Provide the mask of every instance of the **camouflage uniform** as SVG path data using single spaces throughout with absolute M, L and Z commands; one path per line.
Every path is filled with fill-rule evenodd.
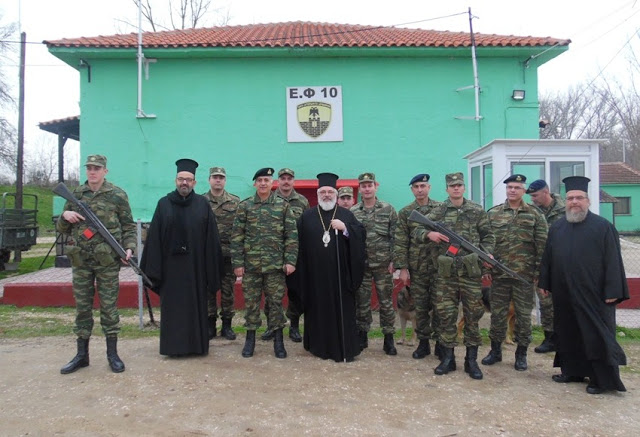
M 234 315 L 234 286 L 236 278 L 231 265 L 231 257 L 230 242 L 232 229 L 235 216 L 240 200 L 238 196 L 224 191 L 221 196 L 214 196 L 209 189 L 203 196 L 208 200 L 210 206 L 216 217 L 217 224 L 224 261 L 224 272 L 222 272 L 221 291 L 221 305 L 220 318 L 231 320 Z M 208 313 L 215 321 L 217 318 L 217 313 L 216 290 L 210 290 L 208 302 Z
M 531 341 L 531 313 L 534 306 L 534 290 L 532 285 L 539 273 L 539 266 L 546 241 L 548 228 L 544 216 L 535 206 L 529 205 L 522 200 L 520 206 L 516 209 L 511 208 L 508 201 L 489 210 L 488 215 L 496 240 L 495 250 L 493 254 L 495 258 L 531 282 L 530 284 L 525 284 L 497 269 L 492 270 L 491 311 L 491 326 L 489 336 L 493 342 L 502 343 L 506 338 L 507 316 L 510 303 L 513 299 L 515 311 L 515 342 L 520 346 L 528 347 Z
M 455 348 L 457 341 L 457 329 L 458 303 L 462 300 L 465 321 L 464 332 L 464 345 L 478 347 L 482 342 L 478 326 L 478 322 L 484 313 L 482 301 L 481 281 L 482 271 L 476 254 L 470 254 L 461 249 L 454 258 L 445 255 L 450 244 L 442 243 L 434 246 L 432 253 L 437 267 L 437 274 L 435 283 L 436 299 L 436 309 L 440 324 L 439 329 L 440 343 L 447 348 Z M 477 247 L 481 245 L 486 252 L 491 253 L 496 239 L 491 230 L 487 215 L 480 205 L 465 199 L 460 207 L 455 207 L 449 198 L 432 210 L 427 217 L 433 221 L 439 222 Z M 418 229 L 418 238 L 427 239 L 426 229 Z
M 549 229 L 552 224 L 560 218 L 565 216 L 565 204 L 560 195 L 552 193 L 553 201 L 548 208 L 538 207 L 544 213 Z M 553 319 L 554 315 L 552 297 L 550 294 L 547 296 L 542 296 L 538 294 L 540 304 L 541 322 L 544 331 L 553 332 Z
M 422 239 L 417 240 L 416 231 L 421 225 L 408 219 L 411 212 L 415 210 L 426 216 L 435 207 L 441 203 L 430 199 L 427 204 L 422 206 L 415 201 L 400 210 L 398 214 L 398 224 L 395 235 L 394 256 L 394 269 L 408 269 L 411 281 L 411 291 L 415 303 L 417 327 L 416 331 L 418 340 L 433 338 L 437 341 L 437 314 L 435 310 L 435 295 L 432 291 L 436 270 L 431 254 L 430 242 L 426 242 Z
M 394 237 L 398 219 L 395 209 L 388 203 L 376 199 L 375 205 L 371 208 L 365 208 L 363 202 L 359 202 L 351 208 L 351 212 L 355 215 L 356 219 L 364 225 L 366 230 L 366 247 L 367 261 L 362 284 L 356 294 L 356 324 L 359 331 L 368 332 L 372 323 L 371 302 L 371 292 L 372 280 L 375 285 L 380 307 L 380 325 L 384 334 L 394 334 L 395 314 L 392 301 L 393 285 L 393 279 L 388 270 L 389 265 L 392 261 L 393 253 Z
M 56 226 L 58 231 L 71 236 L 72 242 L 64 250 L 72 264 L 73 290 L 76 306 L 76 315 L 74 331 L 78 338 L 89 339 L 94 323 L 92 313 L 94 295 L 97 287 L 100 304 L 100 322 L 105 336 L 117 335 L 120 329 L 117 302 L 119 287 L 119 272 L 121 264 L 119 257 L 98 232 L 88 239 L 86 238 L 92 233 L 86 221 L 81 221 L 75 224 L 69 223 L 60 214 Z M 136 247 L 136 230 L 126 192 L 105 180 L 97 192 L 93 192 L 86 183 L 73 190 L 74 196 L 85 203 L 95 214 L 125 250 L 130 249 L 134 251 Z M 82 214 L 75 204 L 67 201 L 63 211 L 74 211 Z
M 279 198 L 275 193 L 271 193 L 263 202 L 257 194 L 240 202 L 234 222 L 231 239 L 231 255 L 233 268 L 244 267 L 243 290 L 246 305 L 245 326 L 247 330 L 254 331 L 261 326 L 260 311 L 261 296 L 263 292 L 272 309 L 268 315 L 268 324 L 275 330 L 282 329 L 286 322 L 282 309 L 282 299 L 284 294 L 285 276 L 282 267 L 286 264 L 296 265 L 298 250 L 298 236 L 296 223 L 288 203 Z

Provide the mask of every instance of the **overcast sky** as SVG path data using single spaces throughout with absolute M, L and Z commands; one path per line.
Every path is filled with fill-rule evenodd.
M 598 76 L 602 68 L 608 76 L 624 76 L 627 45 L 639 38 L 634 35 L 640 27 L 640 4 L 635 0 L 610 0 L 605 2 L 593 0 L 543 0 L 533 1 L 511 0 L 447 0 L 443 1 L 421 0 L 395 0 L 388 2 L 353 0 L 322 0 L 317 2 L 294 0 L 213 0 L 223 14 L 230 14 L 229 25 L 293 21 L 307 21 L 352 24 L 393 26 L 469 32 L 469 21 L 466 13 L 469 7 L 475 17 L 473 24 L 475 32 L 508 35 L 548 36 L 572 40 L 569 50 L 540 68 L 539 82 L 541 93 L 565 89 L 581 82 L 587 82 Z M 132 0 L 3 0 L 0 6 L 2 24 L 18 22 L 32 44 L 27 45 L 25 139 L 27 146 L 36 144 L 40 135 L 37 122 L 79 114 L 79 86 L 77 71 L 53 57 L 40 42 L 46 40 L 133 32 L 125 23 L 137 23 L 137 9 Z M 18 78 L 17 56 L 19 52 L 16 44 L 15 63 L 5 61 L 5 75 L 9 78 Z M 217 25 L 214 15 L 209 24 Z M 152 0 L 155 4 L 167 0 Z M 480 68 L 480 82 L 482 86 L 482 72 Z M 56 139 L 49 134 L 54 145 Z

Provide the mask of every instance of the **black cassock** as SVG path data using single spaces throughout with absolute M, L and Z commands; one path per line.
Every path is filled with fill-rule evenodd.
M 215 217 L 205 198 L 193 192 L 185 198 L 175 191 L 159 200 L 148 231 L 140 266 L 154 284 L 154 289 L 161 297 L 160 355 L 208 354 L 209 348 L 207 317 L 207 292 L 220 289 L 220 274 L 223 270 L 221 247 Z
M 350 361 L 360 353 L 359 343 L 355 315 L 355 293 L 362 281 L 365 261 L 365 229 L 350 211 L 338 206 L 335 216 L 347 225 L 348 238 L 339 230 L 337 240 L 334 229 L 329 230 L 330 240 L 326 248 L 322 239 L 324 231 L 329 225 L 334 210 L 325 211 L 316 207 L 305 210 L 298 222 L 298 228 L 300 245 L 297 268 L 297 272 L 304 310 L 304 348 L 318 357 L 338 361 Z M 342 301 L 340 298 L 338 276 L 342 282 Z M 340 272 L 338 272 L 338 255 L 336 249 L 336 240 L 339 248 Z M 319 214 L 320 212 L 324 221 L 324 229 Z
M 551 291 L 554 308 L 554 331 L 557 337 L 554 367 L 560 367 L 563 373 L 572 376 L 590 377 L 599 387 L 609 390 L 626 390 L 619 377 L 618 365 L 626 365 L 626 356 L 616 340 L 615 304 L 629 298 L 628 289 L 622 260 L 618 233 L 611 223 L 589 211 L 584 221 L 577 223 L 570 223 L 563 217 L 551 226 L 542 261 L 538 287 Z M 606 304 L 605 299 L 617 299 L 615 303 Z

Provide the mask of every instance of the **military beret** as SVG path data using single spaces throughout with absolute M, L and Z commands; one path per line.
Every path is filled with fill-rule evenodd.
M 367 172 L 369 173 L 363 173 L 358 176 L 358 179 L 359 183 L 368 182 L 375 182 L 375 174 L 373 173 Z
M 409 185 L 412 185 L 417 182 L 428 182 L 430 178 L 430 175 L 428 174 L 418 174 L 412 178 Z
M 177 167 L 177 173 L 179 173 L 185 171 L 193 174 L 194 175 L 199 164 L 194 160 L 190 159 L 180 159 L 175 162 L 175 163 Z
M 562 181 L 565 185 L 566 191 L 567 192 L 574 190 L 578 190 L 588 192 L 588 184 L 591 180 L 589 178 L 582 176 L 571 176 L 563 179 Z
M 210 176 L 220 175 L 221 176 L 225 176 L 226 178 L 226 172 L 225 168 L 221 167 L 211 167 L 209 173 L 210 171 Z
M 106 167 L 107 159 L 105 156 L 101 155 L 89 155 L 87 158 L 87 162 L 84 164 L 85 166 L 90 165 L 105 167 Z
M 464 184 L 464 177 L 462 172 L 457 172 L 455 173 L 451 173 L 446 175 L 445 178 L 447 186 L 455 185 Z
M 278 173 L 278 177 L 282 176 L 283 174 L 287 174 L 293 177 L 295 177 L 295 173 L 292 169 L 288 168 L 281 168 Z
M 272 177 L 275 171 L 273 168 L 261 168 L 254 174 L 253 178 L 254 182 L 258 177 L 267 176 Z
M 503 183 L 508 184 L 506 183 L 512 182 L 525 183 L 526 181 L 526 176 L 519 174 L 514 174 L 512 175 L 503 181 Z
M 344 186 L 346 187 L 341 187 L 338 191 L 338 197 L 349 196 L 353 197 L 353 188 L 349 186 Z
M 527 194 L 530 194 L 536 192 L 540 190 L 548 187 L 547 182 L 541 179 L 540 179 L 533 181 L 528 187 L 526 191 Z

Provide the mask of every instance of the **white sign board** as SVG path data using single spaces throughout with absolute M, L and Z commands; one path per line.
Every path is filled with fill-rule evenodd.
M 342 96 L 341 86 L 320 86 L 318 87 L 286 87 L 287 118 L 287 142 L 320 142 L 343 141 Z

